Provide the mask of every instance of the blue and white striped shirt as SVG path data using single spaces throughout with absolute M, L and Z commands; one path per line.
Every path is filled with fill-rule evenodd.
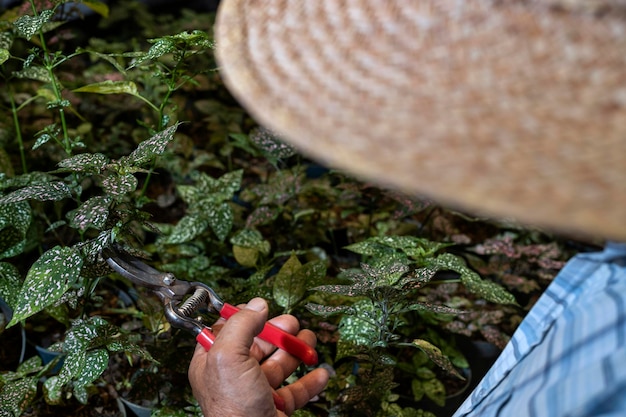
M 570 260 L 527 315 L 496 362 L 476 388 L 453 416 L 484 417 L 498 416 L 509 417 L 581 417 L 585 416 L 626 417 L 626 244 L 609 244 L 603 252 L 580 254 Z

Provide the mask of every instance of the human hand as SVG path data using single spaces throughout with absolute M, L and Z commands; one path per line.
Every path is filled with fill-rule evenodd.
M 243 416 L 281 417 L 292 414 L 295 410 L 302 407 L 315 396 L 320 393 L 327 383 L 329 376 L 326 370 L 319 368 L 309 373 L 294 383 L 277 390 L 278 395 L 285 401 L 285 412 L 278 411 L 273 403 L 272 390 L 278 387 L 299 365 L 299 360 L 286 352 L 277 349 L 269 343 L 254 337 L 262 330 L 268 315 L 268 305 L 263 299 L 255 298 L 227 321 L 219 320 L 213 330 L 219 330 L 212 348 L 208 351 L 198 344 L 190 365 L 188 374 L 193 393 L 202 408 L 205 417 L 218 416 Z M 299 324 L 296 318 L 289 314 L 270 319 L 271 323 L 287 332 L 295 335 L 314 348 L 316 341 L 315 335 L 309 330 L 299 331 Z

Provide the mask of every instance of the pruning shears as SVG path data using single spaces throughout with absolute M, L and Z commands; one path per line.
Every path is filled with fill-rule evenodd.
M 198 310 L 205 308 L 211 312 L 219 314 L 222 318 L 227 319 L 239 311 L 238 308 L 221 300 L 214 290 L 205 284 L 177 279 L 172 273 L 159 271 L 126 252 L 115 246 L 110 246 L 102 250 L 102 256 L 112 269 L 135 284 L 146 287 L 156 294 L 163 304 L 165 316 L 173 327 L 185 329 L 195 335 L 196 340 L 208 351 L 214 343 L 215 336 L 212 330 L 195 317 Z M 307 365 L 315 365 L 318 360 L 316 351 L 301 340 L 292 335 L 269 323 L 265 323 L 264 328 L 258 337 L 298 358 Z M 284 410 L 284 401 L 273 391 L 275 405 L 279 410 Z

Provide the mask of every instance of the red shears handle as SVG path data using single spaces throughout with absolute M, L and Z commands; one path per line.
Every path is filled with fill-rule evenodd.
M 317 353 L 315 349 L 293 335 L 286 332 L 275 326 L 267 322 L 258 337 L 285 351 L 301 360 L 304 364 L 311 366 L 316 365 L 318 361 Z M 225 302 L 220 312 L 220 316 L 227 320 L 240 309 Z

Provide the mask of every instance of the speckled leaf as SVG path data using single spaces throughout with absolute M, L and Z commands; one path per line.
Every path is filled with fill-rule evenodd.
M 58 375 L 56 375 L 48 378 L 44 383 L 43 387 L 45 398 L 47 403 L 52 404 L 59 404 L 61 400 L 62 396 L 63 388 L 68 381 Z
M 25 201 L 8 204 L 0 204 L 0 259 L 12 257 L 22 252 L 26 239 L 26 234 L 30 226 L 31 218 L 31 212 L 30 205 Z
M 287 144 L 274 132 L 265 128 L 261 127 L 255 129 L 250 133 L 249 138 L 261 151 L 266 158 L 275 166 L 279 159 L 286 159 L 296 154 L 296 149 Z
M 431 256 L 439 250 L 451 245 L 448 243 L 433 242 L 426 239 L 420 238 L 413 236 L 377 236 L 348 246 L 345 248 L 356 253 L 372 256 L 383 256 L 387 253 L 386 248 L 400 250 L 413 259 L 420 259 Z
M 132 166 L 140 166 L 152 160 L 157 156 L 162 154 L 165 150 L 167 146 L 173 139 L 177 128 L 179 124 L 176 124 L 160 132 L 148 139 L 140 143 L 136 149 L 127 157 L 128 164 Z
M 84 366 L 78 374 L 74 384 L 74 395 L 80 403 L 86 404 L 88 399 L 88 395 L 86 387 L 98 378 L 106 369 L 108 365 L 109 355 L 106 349 L 98 349 L 87 352 L 84 363 Z
M 234 217 L 231 208 L 228 203 L 223 203 L 212 208 L 212 209 L 205 213 L 205 215 L 212 230 L 220 241 L 224 241 L 232 228 Z
M 137 178 L 131 174 L 124 174 L 126 175 L 114 176 L 108 176 L 103 179 L 102 184 L 103 187 L 107 193 L 115 197 L 120 197 L 125 195 L 136 190 L 138 182 Z
M 117 340 L 112 341 L 107 345 L 107 349 L 113 352 L 125 352 L 136 355 L 146 360 L 156 362 L 150 353 L 145 349 L 134 343 L 126 338 L 119 338 L 118 336 Z
M 193 205 L 202 199 L 205 193 L 202 190 L 195 186 L 187 185 L 178 185 L 176 188 L 179 195 L 183 201 L 189 205 Z
M 73 92 L 105 94 L 127 94 L 136 96 L 139 95 L 137 87 L 135 83 L 131 81 L 119 81 L 108 80 L 100 82 L 86 85 L 73 90 Z
M 58 167 L 72 171 L 99 173 L 104 169 L 109 160 L 109 158 L 100 153 L 84 153 L 65 159 L 58 163 Z
M 173 244 L 177 244 L 187 242 L 191 240 L 206 230 L 209 224 L 208 220 L 199 215 L 186 215 L 176 224 L 170 236 L 166 239 L 166 243 Z
M 13 35 L 12 33 L 8 31 L 3 31 L 5 32 L 0 32 L 0 48 L 4 49 L 9 50 L 13 44 Z
M 49 182 L 58 181 L 58 179 L 50 174 L 36 171 L 26 174 L 25 174 L 10 178 L 4 178 L 0 183 L 0 189 L 21 188 L 26 186 Z
M 42 82 L 44 83 L 48 83 L 52 81 L 50 74 L 45 68 L 38 66 L 31 66 L 18 71 L 13 72 L 13 75 L 17 78 L 25 79 L 29 79 Z
M 266 247 L 267 241 L 263 239 L 263 235 L 257 230 L 253 229 L 242 229 L 234 234 L 229 240 L 231 244 L 241 246 L 241 247 L 262 249 Z
M 307 303 L 305 307 L 311 312 L 316 315 L 324 317 L 328 317 L 337 314 L 344 313 L 350 310 L 352 306 L 346 306 L 342 305 L 336 306 L 329 306 L 312 303 Z
M 59 181 L 43 183 L 28 186 L 12 192 L 0 198 L 0 204 L 12 203 L 31 199 L 41 201 L 56 200 L 60 200 L 71 196 L 69 187 L 64 183 Z
M 301 282 L 297 273 L 303 266 L 296 255 L 292 254 L 288 260 L 284 263 L 275 277 L 273 288 L 273 297 L 277 304 L 284 308 L 289 309 L 300 299 L 306 290 L 305 283 Z
M 188 50 L 195 47 L 200 49 L 211 48 L 213 45 L 208 36 L 205 32 L 199 30 L 195 30 L 190 33 L 188 32 L 182 32 L 175 35 L 152 39 L 149 40 L 153 45 L 146 54 L 137 59 L 130 67 L 131 68 L 135 67 L 148 60 L 154 60 L 159 58 L 168 53 L 176 53 L 179 49 Z
M 176 45 L 174 41 L 168 37 L 150 40 L 154 43 L 150 48 L 146 54 L 137 58 L 128 68 L 131 69 L 142 64 L 144 62 L 149 60 L 156 59 L 168 53 L 175 51 Z
M 39 378 L 40 377 L 34 376 L 19 379 L 3 386 L 0 392 L 0 410 L 3 412 L 0 415 L 15 416 L 20 416 L 37 396 L 37 386 Z
M 471 292 L 480 296 L 491 302 L 506 304 L 517 304 L 513 295 L 500 286 L 492 282 L 483 280 L 478 274 L 466 266 L 462 259 L 454 255 L 446 253 L 428 261 L 429 266 L 442 270 L 450 270 L 459 273 L 461 281 L 467 288 Z
M 75 249 L 69 248 L 62 248 L 58 246 L 44 253 L 32 266 L 27 275 L 16 301 L 13 318 L 9 324 L 11 326 L 41 311 L 48 306 L 53 304 L 62 297 L 72 284 L 78 279 L 83 261 Z
M 21 277 L 17 268 L 11 264 L 4 262 L 0 262 L 0 295 L 6 302 L 11 307 L 15 306 L 17 298 L 21 285 Z
M 54 10 L 43 10 L 36 16 L 30 16 L 26 15 L 19 18 L 14 22 L 14 27 L 18 36 L 25 37 L 23 38 L 29 39 L 42 28 L 45 23 L 49 21 L 54 14 Z
M 69 225 L 82 231 L 92 227 L 99 230 L 103 228 L 109 215 L 109 206 L 112 200 L 110 196 L 97 196 L 91 198 L 82 204 L 78 209 L 68 213 Z
M 31 373 L 40 371 L 42 367 L 42 359 L 38 356 L 34 356 L 28 359 L 27 359 L 18 366 L 17 371 L 19 374 L 26 375 Z
M 88 347 L 98 345 L 95 340 L 104 335 L 110 334 L 109 338 L 119 333 L 115 327 L 102 318 L 97 316 L 95 316 L 85 320 L 76 320 L 66 336 L 63 346 L 65 352 L 73 353 L 85 351 Z M 105 341 L 101 343 L 109 343 Z
M 236 170 L 227 173 L 217 179 L 214 179 L 204 174 L 199 177 L 198 184 L 199 187 L 208 192 L 218 194 L 222 200 L 230 200 L 241 187 L 241 183 L 243 175 L 243 170 Z
M 375 309 L 370 300 L 361 300 L 352 305 L 350 313 L 341 317 L 339 328 L 341 337 L 344 341 L 348 341 L 356 345 L 367 346 L 371 346 L 379 340 L 379 330 L 375 323 L 380 323 L 382 318 L 382 312 Z
M 8 225 L 5 227 L 0 229 L 0 259 L 8 256 L 1 255 L 10 251 L 12 252 L 17 246 L 24 246 L 19 244 L 23 242 L 23 235 L 18 228 L 12 225 Z
M 423 352 L 437 365 L 447 372 L 457 377 L 462 380 L 466 379 L 454 368 L 454 367 L 448 357 L 444 355 L 440 349 L 431 343 L 425 340 L 421 339 L 414 339 L 411 344 L 419 349 Z
M 277 218 L 283 208 L 281 207 L 259 206 L 250 214 L 246 220 L 246 227 L 249 228 L 267 224 L 271 222 Z

